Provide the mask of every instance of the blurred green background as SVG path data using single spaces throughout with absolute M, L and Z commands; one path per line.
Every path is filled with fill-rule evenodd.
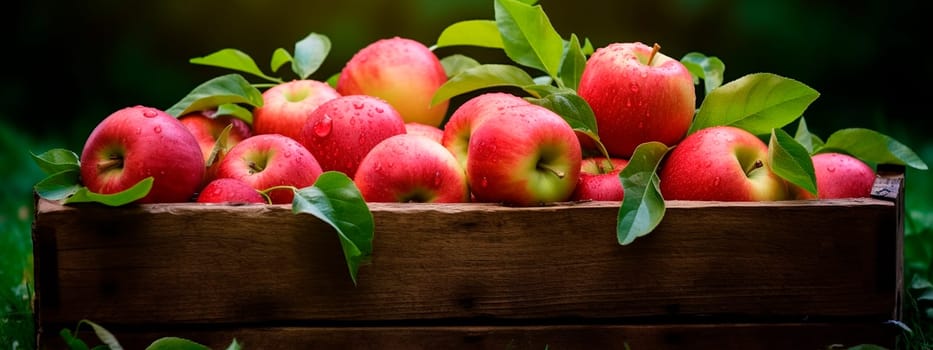
M 332 51 L 314 79 L 323 80 L 336 73 L 355 51 L 377 39 L 394 36 L 409 37 L 431 46 L 445 26 L 461 20 L 493 18 L 493 0 L 459 1 L 415 0 L 373 1 L 354 0 L 326 1 L 171 0 L 134 2 L 93 0 L 83 2 L 61 1 L 16 2 L 4 5 L 2 56 L 5 63 L 0 90 L 0 179 L 3 185 L 0 211 L 0 349 L 32 348 L 31 319 L 32 267 L 30 229 L 33 212 L 32 185 L 43 177 L 28 155 L 59 147 L 80 153 L 84 140 L 96 123 L 123 106 L 144 105 L 167 109 L 200 83 L 228 71 L 189 64 L 187 60 L 225 48 L 238 48 L 253 56 L 265 71 L 273 50 L 281 46 L 291 51 L 293 43 L 313 31 L 326 35 L 334 42 Z M 900 140 L 933 165 L 933 143 L 927 83 L 933 81 L 933 69 L 921 52 L 930 41 L 928 17 L 931 7 L 930 1 L 888 1 L 718 0 L 626 1 L 585 0 L 569 1 L 544 0 L 540 1 L 558 32 L 567 39 L 572 32 L 590 39 L 596 48 L 612 42 L 638 41 L 661 44 L 662 52 L 677 59 L 692 50 L 718 57 L 726 63 L 726 82 L 752 72 L 770 72 L 799 80 L 822 93 L 805 114 L 811 130 L 824 138 L 837 129 L 851 127 L 871 128 Z M 930 263 L 933 258 L 933 178 L 928 171 L 908 170 L 907 267 L 913 293 L 930 292 Z M 930 319 L 929 299 L 920 298 L 915 317 L 920 321 Z M 461 49 L 492 61 L 500 57 L 485 50 Z

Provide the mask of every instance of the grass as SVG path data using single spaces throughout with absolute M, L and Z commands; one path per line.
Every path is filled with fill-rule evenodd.
M 0 155 L 9 160 L 0 167 L 0 182 L 5 188 L 0 194 L 0 313 L 0 350 L 15 349 L 35 349 L 33 310 L 32 303 L 34 292 L 32 256 L 31 226 L 33 215 L 32 186 L 43 174 L 33 165 L 28 153 L 23 149 L 23 145 L 30 145 L 29 140 L 24 139 L 20 133 L 0 125 Z

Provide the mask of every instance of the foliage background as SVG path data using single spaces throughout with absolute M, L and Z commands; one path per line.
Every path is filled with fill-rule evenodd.
M 140 104 L 166 109 L 198 84 L 227 71 L 189 64 L 188 59 L 230 47 L 248 52 L 263 66 L 276 47 L 288 47 L 311 31 L 327 35 L 333 42 L 333 49 L 314 79 L 323 80 L 338 71 L 355 51 L 378 39 L 393 36 L 409 37 L 430 45 L 445 26 L 464 19 L 492 19 L 492 0 L 290 1 L 211 0 L 193 1 L 172 0 L 132 2 L 92 0 L 83 2 L 55 1 L 15 2 L 4 6 L 2 17 L 4 69 L 0 89 L 0 225 L 0 349 L 32 348 L 31 308 L 32 264 L 30 233 L 33 205 L 31 186 L 43 176 L 28 155 L 59 147 L 80 152 L 84 139 L 98 122 L 118 108 Z M 928 91 L 924 86 L 933 80 L 933 68 L 918 50 L 930 42 L 928 19 L 932 4 L 921 0 L 896 1 L 868 0 L 846 1 L 762 0 L 571 1 L 541 0 L 542 5 L 562 37 L 573 32 L 590 39 L 597 48 L 612 42 L 633 41 L 662 44 L 662 52 L 676 59 L 693 50 L 721 58 L 726 63 L 726 82 L 751 72 L 770 72 L 799 80 L 822 93 L 805 115 L 811 130 L 824 138 L 839 128 L 866 127 L 893 136 L 915 150 L 929 164 L 933 164 L 933 146 Z M 908 283 L 917 275 L 915 294 L 919 307 L 908 315 L 929 332 L 929 304 L 933 287 L 927 287 L 933 253 L 933 177 L 929 172 L 908 170 L 906 259 Z M 472 54 L 485 62 L 503 58 L 479 49 Z

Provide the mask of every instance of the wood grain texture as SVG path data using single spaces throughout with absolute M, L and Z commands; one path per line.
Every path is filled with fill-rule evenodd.
M 267 349 L 480 349 L 498 350 L 589 349 L 613 350 L 736 349 L 750 350 L 827 349 L 836 344 L 840 349 L 862 344 L 874 344 L 894 349 L 894 329 L 872 324 L 810 324 L 790 323 L 768 324 L 720 324 L 642 325 L 565 325 L 491 327 L 487 326 L 435 327 L 263 327 L 241 328 L 235 327 L 192 330 L 178 329 L 164 329 L 159 331 L 132 329 L 111 329 L 125 349 L 143 349 L 157 339 L 167 336 L 183 337 L 216 349 L 225 349 L 234 339 L 246 349 L 254 350 Z M 42 341 L 44 349 L 64 349 L 64 345 L 59 337 L 49 337 Z M 89 341 L 95 339 L 87 331 L 82 338 Z
M 334 231 L 310 215 L 294 215 L 288 206 L 226 206 L 195 204 L 159 204 L 113 208 L 91 205 L 67 207 L 39 199 L 35 230 L 39 322 L 69 324 L 86 317 L 102 324 L 151 324 L 260 323 L 274 321 L 368 321 L 474 319 L 510 320 L 728 316 L 733 315 L 755 319 L 810 320 L 845 317 L 866 321 L 885 321 L 895 316 L 898 290 L 896 208 L 891 202 L 874 199 L 761 203 L 669 202 L 666 217 L 656 231 L 624 247 L 616 243 L 615 226 L 619 202 L 594 202 L 527 208 L 513 208 L 482 204 L 371 204 L 376 226 L 372 262 L 359 270 L 359 286 L 352 285 Z

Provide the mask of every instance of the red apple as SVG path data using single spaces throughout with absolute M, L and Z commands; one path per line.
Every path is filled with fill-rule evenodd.
M 211 181 L 201 190 L 196 199 L 197 203 L 266 203 L 266 200 L 259 191 L 243 180 L 232 178 L 218 178 Z
M 517 96 L 501 92 L 491 92 L 478 95 L 469 99 L 458 107 L 451 115 L 444 127 L 441 143 L 454 155 L 466 170 L 470 138 L 474 129 L 487 119 L 498 115 L 506 110 L 516 106 L 530 105 L 529 102 Z
M 338 93 L 345 95 L 363 94 L 383 98 L 398 111 L 406 122 L 416 122 L 439 127 L 446 114 L 449 101 L 444 101 L 432 107 L 431 102 L 437 89 L 448 80 L 443 67 L 434 53 L 422 43 L 408 38 L 394 37 L 373 42 L 354 54 L 342 70 L 336 85 Z
M 874 169 L 857 158 L 843 153 L 832 152 L 816 154 L 811 157 L 816 175 L 817 191 L 816 196 L 798 187 L 793 188 L 797 199 L 816 199 L 861 198 L 870 196 L 876 176 Z
M 207 167 L 204 180 L 205 185 L 215 177 L 216 169 L 220 159 L 236 144 L 244 139 L 252 136 L 252 131 L 250 125 L 243 120 L 235 117 L 226 115 L 222 116 L 214 116 L 214 111 L 205 111 L 187 114 L 178 118 L 181 123 L 194 135 L 200 147 L 205 163 L 210 160 L 209 158 L 223 131 L 228 125 L 232 125 L 224 142 L 224 146 L 215 157 L 213 164 Z
M 273 86 L 263 92 L 263 105 L 254 111 L 253 131 L 257 134 L 281 134 L 298 140 L 302 129 L 309 115 L 323 103 L 341 95 L 327 83 L 308 79 L 290 81 Z
M 768 147 L 761 139 L 745 130 L 729 126 L 718 126 L 702 129 L 689 135 L 675 147 L 671 151 L 663 161 L 659 170 L 660 188 L 665 199 L 670 200 L 743 201 L 766 201 L 787 199 L 788 191 L 785 181 L 772 172 L 768 163 Z
M 276 186 L 289 186 L 301 188 L 313 185 L 322 172 L 322 168 L 316 159 L 308 150 L 295 140 L 281 134 L 263 134 L 253 136 L 242 141 L 235 145 L 219 163 L 217 173 L 217 178 L 232 178 L 244 181 L 257 190 L 264 191 Z M 271 191 L 267 193 L 272 204 L 288 204 L 292 202 L 294 191 L 287 189 Z
M 581 166 L 581 151 L 579 142 L 571 126 L 561 116 L 539 105 L 528 104 L 496 112 L 495 120 L 487 120 L 474 129 L 469 142 L 467 169 L 467 178 L 476 201 L 485 202 L 496 202 L 513 205 L 531 205 L 568 200 L 577 183 Z
M 598 134 L 611 156 L 628 159 L 639 144 L 650 141 L 659 141 L 671 147 L 684 137 L 692 121 L 696 107 L 696 95 L 692 76 L 683 64 L 677 60 L 657 52 L 658 46 L 654 48 L 638 42 L 630 43 L 614 43 L 597 50 L 587 61 L 578 88 L 578 94 L 589 103 L 595 115 L 598 127 Z
M 405 123 L 406 133 L 426 137 L 433 140 L 439 144 L 442 142 L 443 132 L 441 128 L 434 126 L 413 122 Z
M 354 181 L 366 201 L 371 202 L 428 202 L 451 203 L 468 202 L 470 194 L 464 170 L 450 152 L 436 141 L 418 135 L 400 134 L 386 139 L 379 143 L 365 156 L 355 174 Z
M 340 171 L 352 179 L 363 157 L 377 144 L 388 137 L 406 133 L 404 122 L 396 110 L 383 99 L 367 95 L 347 95 L 326 102 L 308 116 L 308 120 L 301 133 L 300 139 L 303 145 L 315 155 L 324 171 Z
M 619 158 L 587 157 L 582 160 L 581 167 L 581 171 L 578 183 L 571 197 L 572 200 L 620 201 L 624 199 L 624 192 L 619 175 L 622 170 L 628 164 L 628 160 Z
M 109 194 L 126 190 L 149 176 L 154 178 L 150 192 L 136 203 L 189 202 L 201 185 L 205 170 L 203 158 L 197 140 L 179 120 L 159 109 L 142 106 L 122 108 L 108 116 L 97 125 L 86 140 L 80 159 L 81 182 L 93 193 Z

